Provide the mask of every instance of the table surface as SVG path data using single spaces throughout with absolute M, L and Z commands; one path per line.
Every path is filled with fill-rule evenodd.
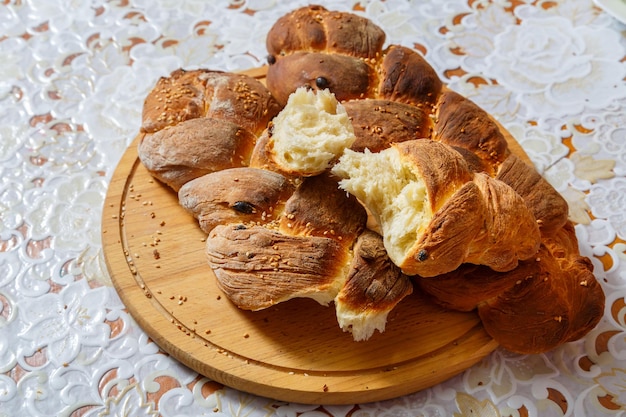
M 455 0 L 317 1 L 330 9 L 349 10 L 372 19 L 386 31 L 388 42 L 419 49 L 451 88 L 475 101 L 500 121 L 517 139 L 538 169 L 569 202 L 582 253 L 590 258 L 607 295 L 606 315 L 595 330 L 582 339 L 541 355 L 516 355 L 500 349 L 460 375 L 430 389 L 382 402 L 336 406 L 318 406 L 279 402 L 230 389 L 193 372 L 162 352 L 135 323 L 113 288 L 103 259 L 101 233 L 102 211 L 107 186 L 117 164 L 139 128 L 142 101 L 157 79 L 180 67 L 237 71 L 265 64 L 264 36 L 275 20 L 304 1 L 238 0 L 206 2 L 199 0 L 29 1 L 9 0 L 0 3 L 0 283 L 0 416 L 340 416 L 368 417 L 394 415 L 429 416 L 620 416 L 626 412 L 626 26 L 589 0 L 545 1 Z

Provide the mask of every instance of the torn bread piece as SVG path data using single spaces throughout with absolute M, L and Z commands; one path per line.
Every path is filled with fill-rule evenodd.
M 407 274 L 431 277 L 453 271 L 463 263 L 485 265 L 499 271 L 508 271 L 516 267 L 519 260 L 530 258 L 538 251 L 541 237 L 536 220 L 519 195 L 507 185 L 485 175 L 472 173 L 462 156 L 451 147 L 428 139 L 421 139 L 394 144 L 379 153 L 346 151 L 331 172 L 342 178 L 340 187 L 357 197 L 369 210 L 380 225 L 386 249 L 391 260 Z
M 388 315 L 396 307 L 398 303 L 413 292 L 413 283 L 410 277 L 402 273 L 398 267 L 391 262 L 385 250 L 381 235 L 367 229 L 359 236 L 353 250 L 354 254 L 346 281 L 335 299 L 336 314 L 339 325 L 344 331 L 352 333 L 353 339 L 357 341 L 368 340 L 377 330 L 381 333 L 385 331 Z
M 268 129 L 269 137 L 267 145 L 269 149 L 269 156 L 280 170 L 288 174 L 295 174 L 303 176 L 313 176 L 321 173 L 328 169 L 345 148 L 349 148 L 356 139 L 351 121 L 345 109 L 328 90 L 315 91 L 301 87 L 290 95 L 286 106 L 275 118 Z
M 206 242 L 206 253 L 208 261 L 216 276 L 218 287 L 241 309 L 254 311 L 264 309 L 293 298 L 310 298 L 325 306 L 332 302 L 343 285 L 351 258 L 343 245 L 333 239 L 313 236 L 289 236 L 261 226 L 246 226 L 239 224 L 217 226 L 210 233 Z

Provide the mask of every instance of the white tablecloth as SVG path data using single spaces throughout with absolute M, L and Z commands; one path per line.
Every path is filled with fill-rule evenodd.
M 317 1 L 329 9 L 348 10 L 369 17 L 386 31 L 388 42 L 419 49 L 451 88 L 471 98 L 494 116 L 517 138 L 542 174 L 568 199 L 583 254 L 591 258 L 607 296 L 606 315 L 596 329 L 582 339 L 545 354 L 522 356 L 499 349 L 476 366 L 436 387 L 384 402 L 342 406 L 317 406 L 290 404 L 233 390 L 196 374 L 159 350 L 125 311 L 104 264 L 101 237 L 102 208 L 109 180 L 120 158 L 139 129 L 142 101 L 157 79 L 180 67 L 237 71 L 265 64 L 265 34 L 278 17 L 305 3 L 301 1 L 255 0 L 129 0 L 91 1 L 11 0 L 0 3 L 0 416 L 308 416 L 600 416 L 624 416 L 626 409 L 626 86 L 626 26 L 588 0 L 472 0 L 401 0 Z

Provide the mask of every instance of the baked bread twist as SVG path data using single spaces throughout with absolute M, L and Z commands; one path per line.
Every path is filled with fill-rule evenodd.
M 138 153 L 141 162 L 152 175 L 176 191 L 185 183 L 205 174 L 233 167 L 247 166 L 257 138 L 282 108 L 260 81 L 249 76 L 202 69 L 190 71 L 175 70 L 169 77 L 162 77 L 144 101 Z
M 592 272 L 591 262 L 579 254 L 573 226 L 567 219 L 567 202 L 533 169 L 509 150 L 502 127 L 471 101 L 447 89 L 422 56 L 407 48 L 393 45 L 383 49 L 385 33 L 370 21 L 348 13 L 331 12 L 319 6 L 309 6 L 285 15 L 270 29 L 267 40 L 268 58 L 267 86 L 271 94 L 259 93 L 266 112 L 242 113 L 242 118 L 270 124 L 241 140 L 244 151 L 237 151 L 238 137 L 215 146 L 229 148 L 230 163 L 221 167 L 216 160 L 202 167 L 193 166 L 195 180 L 179 173 L 172 176 L 183 178 L 169 185 L 179 190 L 180 203 L 197 218 L 207 234 L 207 257 L 221 288 L 236 305 L 254 311 L 294 297 L 310 297 L 324 304 L 334 301 L 341 328 L 351 331 L 356 340 L 368 339 L 376 329 L 383 332 L 387 315 L 412 290 L 427 291 L 436 302 L 461 311 L 477 310 L 488 333 L 505 348 L 522 353 L 541 352 L 583 336 L 597 324 L 603 313 L 604 295 Z M 396 254 L 384 243 L 398 228 L 386 228 L 383 214 L 395 205 L 349 189 L 348 183 L 368 182 L 359 172 L 341 156 L 368 165 L 367 154 L 391 172 L 395 167 L 394 151 L 415 171 L 427 197 L 427 225 Z M 325 147 L 326 141 L 314 142 L 325 150 L 307 159 L 306 140 L 289 141 L 289 136 L 300 135 L 298 125 L 286 136 L 279 118 L 269 122 L 302 86 L 314 91 L 317 100 L 329 91 L 341 104 L 321 107 L 331 116 L 322 126 L 342 127 L 330 138 L 343 145 Z M 184 129 L 205 131 L 203 127 L 189 126 L 187 120 L 206 117 L 192 105 L 182 106 L 164 130 L 151 129 L 155 117 L 146 117 L 157 102 L 146 100 L 144 134 L 164 145 L 176 133 L 177 119 L 184 120 Z M 167 171 L 187 171 L 185 164 L 176 162 L 151 171 L 168 184 Z M 457 248 L 464 217 L 472 217 L 472 235 Z M 344 111 L 348 115 L 354 139 L 346 139 Z M 460 190 L 472 197 L 455 206 Z M 365 203 L 376 222 L 372 223 L 361 203 Z M 339 182 L 361 200 L 336 187 Z M 178 84 L 179 75 L 162 83 Z M 202 176 L 200 170 L 217 171 Z M 419 188 L 412 177 L 410 187 Z

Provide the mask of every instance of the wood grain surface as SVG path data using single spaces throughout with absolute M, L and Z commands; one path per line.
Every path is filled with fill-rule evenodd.
M 403 300 L 389 316 L 386 332 L 376 334 L 368 341 L 356 342 L 338 327 L 334 306 L 325 307 L 307 299 L 292 300 L 263 311 L 250 312 L 237 309 L 219 290 L 204 255 L 205 235 L 198 226 L 196 220 L 181 207 L 174 192 L 151 177 L 139 161 L 136 140 L 127 150 L 112 177 L 103 212 L 103 245 L 106 263 L 115 287 L 131 315 L 162 350 L 197 372 L 227 386 L 254 394 L 291 402 L 318 404 L 350 404 L 388 399 L 427 388 L 454 376 L 476 363 L 498 346 L 484 331 L 476 314 L 453 312 L 436 306 L 418 292 Z M 510 149 L 527 160 L 526 154 L 509 134 Z M 264 68 L 247 72 L 262 79 Z

